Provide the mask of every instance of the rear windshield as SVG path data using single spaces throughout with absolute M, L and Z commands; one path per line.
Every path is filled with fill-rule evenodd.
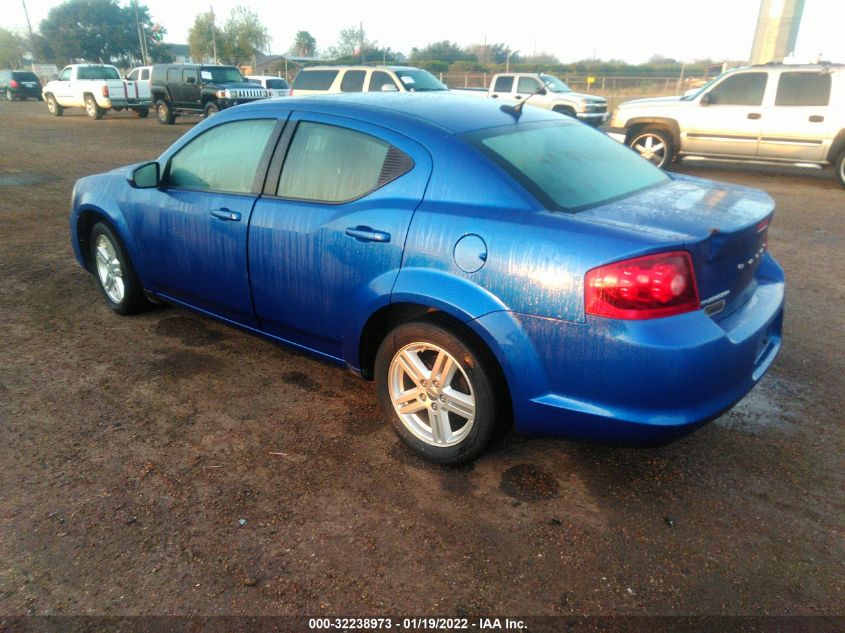
M 670 181 L 667 175 L 630 149 L 588 126 L 571 121 L 562 120 L 537 123 L 519 124 L 481 130 L 463 135 L 469 143 L 491 158 L 527 189 L 547 208 L 558 211 L 575 212 L 630 195 L 637 191 Z
M 77 79 L 83 80 L 120 79 L 120 76 L 116 68 L 108 66 L 79 66 L 77 73 Z
M 282 79 L 268 79 L 266 82 L 266 88 L 271 89 L 288 89 L 289 87 L 286 81 Z
M 234 67 L 218 66 L 203 66 L 201 69 L 201 77 L 204 82 L 218 83 L 240 83 L 244 82 L 243 77 L 238 69 Z
M 438 81 L 430 72 L 420 69 L 399 69 L 394 71 L 407 90 L 416 92 L 437 91 L 441 91 L 448 90 L 447 86 Z
M 303 90 L 328 90 L 331 86 L 339 70 L 316 70 L 310 71 L 304 70 L 299 72 L 294 81 L 293 88 Z
M 37 82 L 39 81 L 37 77 L 34 73 L 30 72 L 22 71 L 12 71 L 12 77 L 17 80 L 21 81 L 32 82 Z

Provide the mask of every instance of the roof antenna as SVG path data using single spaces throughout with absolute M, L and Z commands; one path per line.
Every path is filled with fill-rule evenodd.
M 516 105 L 504 104 L 500 106 L 500 109 L 505 112 L 513 116 L 517 122 L 521 116 L 523 107 L 529 99 L 538 94 L 545 93 L 547 87 L 551 85 L 551 82 L 541 82 L 541 86 L 523 100 Z

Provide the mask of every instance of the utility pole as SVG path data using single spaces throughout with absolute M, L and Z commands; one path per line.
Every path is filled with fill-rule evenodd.
M 360 25 L 360 42 L 361 62 L 362 66 L 365 62 L 364 41 L 364 36 L 363 23 L 361 20 Z
M 35 40 L 29 16 L 25 1 L 26 0 L 22 0 L 23 7 L 25 14 L 29 32 L 30 38 L 30 45 L 31 43 L 33 57 L 37 58 L 37 54 Z
M 148 65 L 148 55 L 146 43 L 145 32 L 139 18 L 139 13 L 137 4 L 137 0 L 133 0 L 134 11 L 136 22 L 136 27 L 138 32 L 140 49 L 143 65 Z
M 217 64 L 218 62 L 217 50 L 216 41 L 216 33 L 215 18 L 213 8 L 211 5 L 211 29 L 212 41 L 213 55 L 214 63 Z

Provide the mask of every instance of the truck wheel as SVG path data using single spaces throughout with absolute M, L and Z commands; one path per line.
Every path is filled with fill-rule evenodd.
M 63 107 L 59 105 L 55 98 L 53 94 L 50 93 L 46 95 L 47 106 L 49 111 L 52 115 L 57 117 L 62 116 L 63 112 Z
M 84 100 L 85 106 L 86 111 L 89 117 L 93 119 L 98 120 L 102 119 L 104 111 L 97 103 L 95 99 L 92 95 L 86 95 Z
M 209 118 L 220 111 L 220 109 L 217 103 L 212 101 L 206 104 L 204 111 L 205 115 L 205 118 Z
M 156 104 L 156 114 L 158 122 L 163 125 L 171 125 L 174 123 L 175 117 L 173 110 L 168 103 L 160 99 Z
M 553 108 L 553 111 L 557 112 L 570 117 L 576 117 L 575 111 L 571 107 L 561 106 L 557 106 Z
M 659 168 L 665 168 L 673 159 L 674 151 L 671 136 L 668 132 L 659 128 L 646 128 L 640 132 L 631 136 L 628 142 L 628 146 L 636 151 L 644 158 Z
M 845 149 L 839 155 L 835 165 L 835 171 L 841 185 L 845 188 Z
M 134 117 L 143 119 L 148 117 L 149 111 L 149 107 L 138 107 L 133 109 Z

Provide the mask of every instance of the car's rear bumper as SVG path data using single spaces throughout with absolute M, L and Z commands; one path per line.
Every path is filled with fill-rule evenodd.
M 601 442 L 634 445 L 663 443 L 684 435 L 729 409 L 757 383 L 772 363 L 780 348 L 784 298 L 783 272 L 769 256 L 758 272 L 757 289 L 742 307 L 720 321 L 706 315 L 702 310 L 668 318 L 634 321 L 589 317 L 583 324 L 500 312 L 490 313 L 477 322 L 498 340 L 509 344 L 500 348 L 499 357 L 510 387 L 517 430 L 522 434 L 563 436 Z

